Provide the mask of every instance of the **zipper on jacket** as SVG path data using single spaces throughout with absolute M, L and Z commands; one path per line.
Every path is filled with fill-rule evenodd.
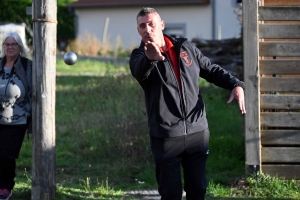
M 185 42 L 181 43 L 179 49 L 178 47 L 178 52 L 176 52 L 177 57 L 178 61 L 179 75 L 179 76 L 181 80 L 181 87 L 182 89 L 180 93 L 182 103 L 183 107 L 182 109 L 183 111 L 184 119 L 183 123 L 184 121 L 184 134 L 187 135 L 186 117 L 187 110 L 185 109 L 187 109 L 185 97 L 185 93 L 184 82 L 181 77 L 180 58 L 180 50 L 182 46 L 182 44 Z
M 6 96 L 7 88 L 9 83 L 11 78 L 12 78 L 14 71 L 14 69 L 13 66 L 9 75 L 7 83 L 5 89 L 5 94 Z
M 180 75 L 182 90 L 180 95 L 181 97 L 181 101 L 183 101 L 183 108 L 182 108 L 184 116 L 184 122 L 183 120 L 184 124 L 184 134 L 187 135 L 186 119 L 186 115 L 185 117 L 186 111 L 186 105 L 184 91 L 183 82 L 181 78 L 181 77 Z M 180 72 L 180 67 L 179 69 L 179 74 Z
M 183 106 L 182 105 L 181 110 L 183 114 L 184 131 L 184 135 L 187 135 L 186 118 L 185 113 L 186 115 L 186 109 L 185 109 L 186 107 L 184 97 L 184 90 L 181 77 L 180 72 L 181 71 L 180 68 L 180 60 L 178 56 L 178 60 L 179 76 L 181 80 L 181 86 L 180 86 L 175 74 L 172 64 L 169 63 L 171 62 L 167 55 L 163 55 L 168 58 L 168 65 L 172 72 L 174 79 L 176 80 L 177 86 L 179 90 L 180 101 Z M 182 91 L 181 89 L 182 87 Z
M 187 130 L 185 116 L 184 118 L 184 122 L 183 120 L 184 126 L 184 135 L 187 135 Z

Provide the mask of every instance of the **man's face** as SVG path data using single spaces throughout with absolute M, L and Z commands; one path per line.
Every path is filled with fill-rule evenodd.
M 142 37 L 142 41 L 146 42 L 149 41 L 156 43 L 158 45 L 162 45 L 160 44 L 163 39 L 163 34 L 162 30 L 164 29 L 164 21 L 161 20 L 160 16 L 156 13 L 150 13 L 150 14 L 143 16 L 138 17 L 137 22 L 137 28 L 138 32 L 141 36 Z

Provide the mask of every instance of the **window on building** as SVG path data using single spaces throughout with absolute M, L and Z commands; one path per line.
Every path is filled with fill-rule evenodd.
M 165 28 L 163 32 L 165 34 L 169 35 L 173 37 L 186 37 L 186 29 L 185 24 L 165 24 Z

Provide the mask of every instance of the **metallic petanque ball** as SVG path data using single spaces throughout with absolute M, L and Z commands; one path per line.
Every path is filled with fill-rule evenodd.
M 75 53 L 71 52 L 67 52 L 64 56 L 64 62 L 68 65 L 72 65 L 76 63 L 77 59 L 77 55 Z

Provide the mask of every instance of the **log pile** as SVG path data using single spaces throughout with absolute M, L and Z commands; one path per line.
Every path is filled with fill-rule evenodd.
M 201 51 L 206 57 L 210 58 L 211 62 L 219 65 L 241 80 L 243 80 L 243 63 L 242 48 L 243 50 L 242 40 L 238 38 L 232 38 L 234 39 L 218 40 L 211 40 L 193 39 L 192 41 Z

